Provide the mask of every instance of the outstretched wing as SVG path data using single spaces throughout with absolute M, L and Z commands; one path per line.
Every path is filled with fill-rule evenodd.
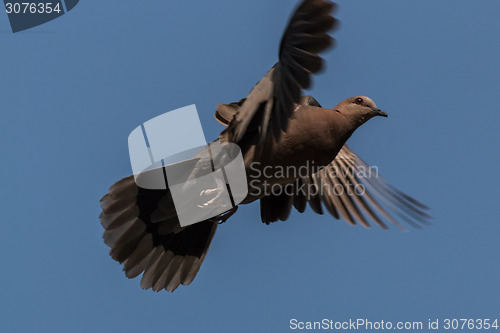
M 123 269 L 127 278 L 134 278 L 144 272 L 141 281 L 141 287 L 146 289 L 174 291 L 180 284 L 187 285 L 193 281 L 206 255 L 212 239 L 217 228 L 217 223 L 208 220 L 185 227 L 181 227 L 178 220 L 170 191 L 166 190 L 149 190 L 138 187 L 132 175 L 115 183 L 101 200 L 102 212 L 100 219 L 105 230 L 103 235 L 104 241 L 110 248 L 110 257 L 123 264 Z
M 269 196 L 261 199 L 261 217 L 263 222 L 268 223 L 286 219 L 290 213 L 292 205 L 300 212 L 304 211 L 308 202 L 315 213 L 323 214 L 323 206 L 336 219 L 342 218 L 352 225 L 359 224 L 370 228 L 370 220 L 384 229 L 387 229 L 387 221 L 402 229 L 405 229 L 394 216 L 394 213 L 400 219 L 417 228 L 422 225 L 429 224 L 430 217 L 426 212 L 429 208 L 392 186 L 379 174 L 377 169 L 371 167 L 345 145 L 344 145 L 334 160 L 326 167 L 308 177 L 297 180 L 287 192 L 293 196 L 283 193 L 278 196 Z
M 318 54 L 332 44 L 333 39 L 328 35 L 328 31 L 337 25 L 337 21 L 330 15 L 335 5 L 328 0 L 304 0 L 298 7 L 291 18 L 282 38 L 279 54 L 279 61 L 257 84 L 243 102 L 238 113 L 234 116 L 225 133 L 228 141 L 238 143 L 244 136 L 250 127 L 256 126 L 262 143 L 270 131 L 278 141 L 281 132 L 287 129 L 289 117 L 293 114 L 294 104 L 299 102 L 302 90 L 311 87 L 311 75 L 321 70 L 323 62 Z

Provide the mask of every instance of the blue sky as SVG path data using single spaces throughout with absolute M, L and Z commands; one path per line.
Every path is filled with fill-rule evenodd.
M 127 144 L 128 134 L 138 125 L 166 111 L 196 103 L 207 138 L 213 139 L 223 127 L 212 118 L 216 105 L 242 99 L 275 62 L 281 33 L 297 1 L 147 1 L 112 0 L 95 2 L 83 1 L 67 15 L 32 30 L 12 35 L 6 14 L 0 16 L 0 106 L 1 114 L 0 149 L 2 156 L 0 202 L 2 217 L 0 240 L 2 271 L 0 278 L 0 331 L 5 332 L 288 332 L 290 318 L 306 321 L 357 319 L 427 322 L 428 318 L 498 318 L 500 305 L 500 254 L 498 206 L 499 127 L 500 28 L 499 1 L 341 1 L 337 16 L 343 25 L 334 35 L 339 45 L 323 55 L 328 64 L 310 92 L 325 106 L 332 107 L 345 98 L 356 95 L 369 95 L 390 117 L 373 119 L 356 132 L 349 141 L 352 148 L 392 183 L 432 207 L 434 226 L 406 233 L 354 227 L 327 216 L 294 213 L 288 221 L 267 226 L 260 222 L 258 204 L 246 206 L 217 232 L 208 255 L 194 283 L 171 294 L 140 290 L 138 279 L 127 280 L 101 239 L 99 199 L 115 181 L 131 173 Z

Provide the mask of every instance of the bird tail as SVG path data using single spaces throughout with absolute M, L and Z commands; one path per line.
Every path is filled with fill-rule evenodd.
M 115 183 L 101 200 L 102 212 L 100 216 L 101 223 L 105 230 L 103 236 L 104 241 L 110 248 L 110 256 L 123 265 L 123 269 L 127 278 L 134 278 L 143 273 L 141 280 L 141 288 L 146 289 L 174 291 L 180 284 L 189 285 L 196 276 L 207 253 L 217 227 L 217 222 L 207 220 L 185 227 L 181 227 L 176 213 L 171 194 L 169 190 L 148 190 L 137 186 L 132 175 Z

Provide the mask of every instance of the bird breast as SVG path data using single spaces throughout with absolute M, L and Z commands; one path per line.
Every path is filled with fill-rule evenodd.
M 259 183 L 276 184 L 286 184 L 316 172 L 333 160 L 352 132 L 349 125 L 342 115 L 333 110 L 309 106 L 300 106 L 290 120 L 288 128 L 282 135 L 279 141 L 272 139 L 272 142 L 267 142 L 261 156 L 255 156 L 252 148 L 245 152 L 245 165 L 249 182 L 253 181 L 254 185 Z

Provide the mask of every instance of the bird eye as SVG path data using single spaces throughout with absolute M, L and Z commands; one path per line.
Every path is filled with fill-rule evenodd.
M 362 105 L 364 104 L 364 100 L 363 99 L 358 97 L 358 98 L 355 99 L 355 104 Z

